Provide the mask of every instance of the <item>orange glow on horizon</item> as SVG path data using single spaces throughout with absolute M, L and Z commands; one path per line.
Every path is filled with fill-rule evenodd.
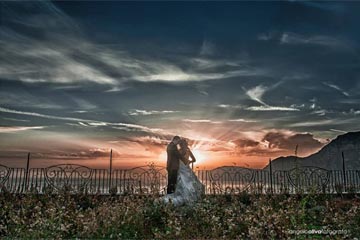
M 160 153 L 159 158 L 159 160 L 165 162 L 166 164 L 167 160 L 167 152 L 166 151 L 162 151 L 164 152 Z
M 194 156 L 196 160 L 196 163 L 199 164 L 204 164 L 208 158 L 207 153 L 204 151 L 202 151 L 198 149 L 193 149 L 195 150 L 192 150 Z
M 206 151 L 198 150 L 200 149 L 196 149 L 192 150 L 194 156 L 196 160 L 196 164 L 206 165 L 206 162 L 209 158 L 208 153 Z M 159 161 L 162 162 L 166 163 L 167 159 L 167 155 L 166 151 L 163 151 L 163 152 L 159 154 Z
M 31 167 L 43 167 L 58 164 L 64 164 L 68 163 L 84 165 L 90 167 L 107 169 L 109 166 L 110 152 L 111 148 L 113 152 L 113 169 L 129 168 L 141 166 L 145 166 L 151 163 L 162 166 L 166 166 L 167 159 L 166 146 L 168 142 L 163 139 L 155 138 L 134 138 L 134 141 L 121 140 L 113 141 L 106 141 L 88 138 L 82 136 L 59 134 L 45 135 L 37 140 L 37 147 L 32 148 L 31 161 Z M 225 134 L 218 134 L 216 128 L 206 129 L 196 131 L 194 127 L 181 133 L 181 137 L 188 137 L 189 147 L 192 151 L 196 159 L 193 169 L 211 169 L 223 166 L 236 166 L 252 168 L 261 168 L 267 165 L 269 158 L 274 159 L 281 156 L 293 155 L 293 150 L 277 148 L 265 145 L 262 139 L 265 133 L 260 131 L 241 131 L 242 137 L 230 135 L 235 131 Z M 27 152 L 21 153 L 15 152 L 13 158 L 10 153 L 0 157 L 1 163 L 6 165 L 24 167 L 26 162 L 26 158 Z M 282 131 L 282 133 L 285 137 L 294 135 L 294 133 Z M 305 156 L 311 153 L 303 151 L 299 156 Z M 237 143 L 238 138 L 240 140 L 245 139 L 243 145 Z

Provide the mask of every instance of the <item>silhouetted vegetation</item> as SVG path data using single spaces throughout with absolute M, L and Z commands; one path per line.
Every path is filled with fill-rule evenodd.
M 56 195 L 48 194 L 42 195 L 36 194 L 16 195 L 4 192 L 0 196 L 0 236 L 10 238 L 122 238 L 126 239 L 161 238 L 173 239 L 185 238 L 275 238 L 296 237 L 288 230 L 344 230 L 347 234 L 327 235 L 336 238 L 360 237 L 360 200 L 356 198 L 346 199 L 329 195 L 249 195 L 245 193 L 238 195 L 209 195 L 194 206 L 185 206 L 176 208 L 171 205 L 165 205 L 159 202 L 157 196 L 109 196 L 78 194 L 80 195 L 72 195 L 65 192 Z M 305 238 L 315 235 L 300 235 Z

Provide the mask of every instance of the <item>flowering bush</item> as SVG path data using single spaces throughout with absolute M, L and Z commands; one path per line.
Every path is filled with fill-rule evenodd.
M 159 202 L 157 196 L 114 196 L 88 195 L 84 194 L 72 195 L 65 191 L 61 194 L 37 194 L 15 195 L 4 192 L 0 194 L 0 237 L 15 238 L 119 238 L 129 239 L 134 238 L 142 239 L 157 238 L 174 239 L 205 238 L 218 239 L 251 238 L 262 239 L 295 238 L 300 231 L 303 238 L 314 238 L 314 230 L 328 231 L 327 236 L 338 239 L 360 237 L 360 202 L 358 198 L 344 199 L 329 195 L 247 195 L 249 194 L 207 196 L 194 206 L 173 207 L 171 204 L 165 205 Z

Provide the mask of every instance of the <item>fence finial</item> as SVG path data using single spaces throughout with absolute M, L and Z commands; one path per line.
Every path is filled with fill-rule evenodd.
M 344 153 L 342 150 L 342 165 L 343 177 L 344 189 L 346 192 L 346 184 L 347 186 L 346 179 L 346 173 L 345 162 Z
M 112 150 L 111 148 L 110 155 L 110 160 L 109 175 L 109 192 L 110 192 L 112 180 Z
M 26 191 L 28 187 L 29 173 L 30 156 L 30 151 L 29 153 L 28 151 L 27 158 L 26 172 L 25 179 L 24 190 Z
M 270 189 L 271 193 L 273 193 L 273 189 L 272 176 L 272 161 L 270 157 L 269 159 L 269 164 L 270 178 Z

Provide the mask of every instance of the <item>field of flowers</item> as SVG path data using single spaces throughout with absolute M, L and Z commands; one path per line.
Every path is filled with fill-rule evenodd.
M 254 195 L 242 194 L 234 196 L 229 195 L 221 196 L 205 196 L 203 200 L 192 207 L 186 206 L 176 208 L 171 205 L 165 205 L 158 202 L 156 196 L 93 196 L 84 194 L 74 195 L 66 193 L 55 195 L 48 194 L 42 195 L 36 194 L 16 195 L 4 192 L 0 194 L 0 238 L 103 238 L 144 239 L 155 238 L 178 239 L 210 238 L 215 239 L 224 238 L 229 239 L 258 238 L 263 239 L 296 238 L 305 239 L 326 236 L 337 239 L 360 237 L 360 200 L 355 196 L 345 198 L 341 196 L 319 195 Z

